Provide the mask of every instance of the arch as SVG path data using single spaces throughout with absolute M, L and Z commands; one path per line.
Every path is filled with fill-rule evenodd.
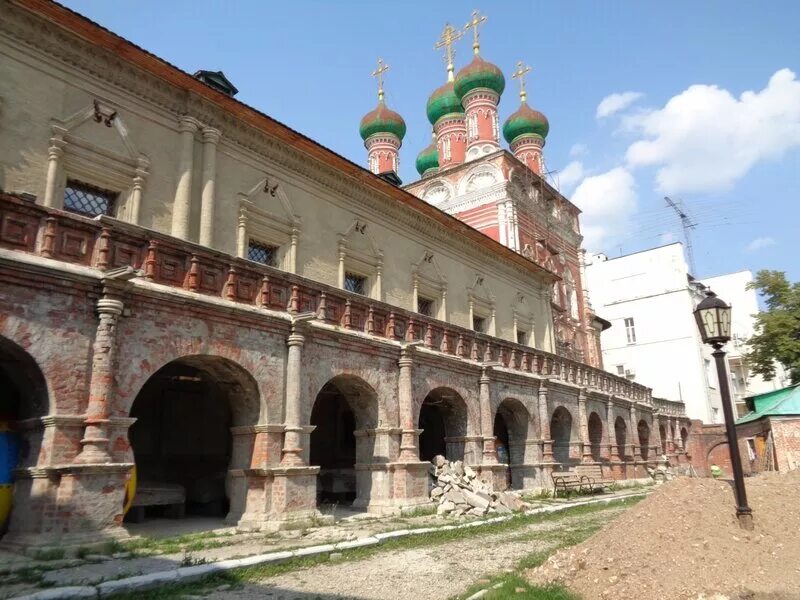
M 687 452 L 688 450 L 688 446 L 689 432 L 686 427 L 681 427 L 680 432 L 681 439 L 682 451 Z
M 553 441 L 553 454 L 555 460 L 563 465 L 569 462 L 570 456 L 572 425 L 573 420 L 570 412 L 565 407 L 559 406 L 552 414 L 550 427 L 551 437 Z
M 421 404 L 418 419 L 418 426 L 422 431 L 419 440 L 420 461 L 431 461 L 435 455 L 443 454 L 450 461 L 465 460 L 466 438 L 468 431 L 468 413 L 466 403 L 461 395 L 451 388 L 439 387 L 429 392 Z
M 601 445 L 602 444 L 603 432 L 602 419 L 597 412 L 591 412 L 588 418 L 588 430 L 590 449 L 593 460 L 600 461 L 602 456 Z
M 0 421 L 6 419 L 15 421 L 45 416 L 49 411 L 49 396 L 46 380 L 39 366 L 33 357 L 21 347 L 7 338 L 0 336 L 0 391 Z
M 442 180 L 438 180 L 428 185 L 423 191 L 421 196 L 423 200 L 433 205 L 441 205 L 447 202 L 455 196 L 455 191 L 452 185 L 448 181 Z
M 643 419 L 638 422 L 637 428 L 638 438 L 640 449 L 640 455 L 643 460 L 647 460 L 649 456 L 650 430 L 649 424 Z
M 477 166 L 471 169 L 459 180 L 458 187 L 458 196 L 460 197 L 468 193 L 484 189 L 504 180 L 502 172 L 498 166 L 488 163 Z
M 529 412 L 522 402 L 514 398 L 506 398 L 499 405 L 495 414 L 493 425 L 493 434 L 497 448 L 504 447 L 506 456 L 502 456 L 502 450 L 498 450 L 498 462 L 509 464 L 508 481 L 511 487 L 522 488 L 522 482 L 519 476 L 515 477 L 513 466 L 525 464 L 526 441 L 533 436 L 533 421 Z
M 667 436 L 665 424 L 661 423 L 659 425 L 659 433 L 660 437 L 662 454 L 668 454 Z
M 617 455 L 620 460 L 625 460 L 625 448 L 627 441 L 627 424 L 622 416 L 618 416 L 615 421 L 614 425 L 615 435 L 615 440 L 617 448 Z
M 156 371 L 145 381 L 130 408 L 130 417 L 137 419 L 128 432 L 137 472 L 138 486 L 137 497 L 141 500 L 149 499 L 152 503 L 136 505 L 130 514 L 134 521 L 142 520 L 147 514 L 181 516 L 185 510 L 208 516 L 226 516 L 226 522 L 235 524 L 244 512 L 246 488 L 244 478 L 239 475 L 239 470 L 250 467 L 255 435 L 248 427 L 258 424 L 261 404 L 258 383 L 244 367 L 226 358 L 206 355 L 189 355 L 170 361 Z M 166 495 L 172 500 L 166 510 L 162 501 Z
M 337 375 L 326 382 L 316 395 L 310 414 L 310 425 L 315 427 L 310 436 L 309 451 L 309 464 L 321 467 L 317 479 L 317 504 L 350 504 L 361 507 L 368 506 L 372 493 L 372 471 L 361 467 L 377 462 L 388 462 L 388 456 L 376 456 L 376 431 L 379 421 L 379 405 L 376 391 L 361 378 L 353 375 Z
M 31 510 L 33 493 L 31 478 L 14 481 L 14 469 L 37 467 L 43 447 L 43 430 L 41 417 L 47 415 L 50 407 L 47 383 L 41 369 L 34 358 L 24 349 L 5 337 L 0 336 L 0 431 L 0 450 L 7 452 L 9 456 L 0 458 L 0 484 L 13 486 L 10 491 L 13 510 L 7 523 L 0 522 L 0 538 L 5 530 L 22 530 L 26 523 L 39 521 L 42 517 Z

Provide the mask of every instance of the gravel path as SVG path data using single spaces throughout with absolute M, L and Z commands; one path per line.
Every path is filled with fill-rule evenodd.
M 492 575 L 515 567 L 519 560 L 532 553 L 552 549 L 557 542 L 550 540 L 537 540 L 535 534 L 567 529 L 579 525 L 605 522 L 621 513 L 625 508 L 613 508 L 596 513 L 534 524 L 507 532 L 485 536 L 477 532 L 473 538 L 411 549 L 382 552 L 361 560 L 329 563 L 285 574 L 247 585 L 240 589 L 213 593 L 214 598 L 223 598 L 231 600 L 251 600 L 267 598 L 275 600 L 342 600 L 347 599 L 370 600 L 442 600 L 462 593 L 483 576 Z

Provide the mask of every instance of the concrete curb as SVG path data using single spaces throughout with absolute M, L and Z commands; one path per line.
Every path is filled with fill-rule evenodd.
M 256 555 L 240 559 L 232 559 L 211 563 L 179 568 L 113 580 L 94 585 L 51 588 L 23 596 L 18 596 L 9 600 L 61 600 L 91 598 L 104 598 L 117 594 L 129 592 L 138 592 L 165 584 L 194 581 L 215 573 L 252 566 L 284 562 L 289 559 L 320 555 L 343 550 L 380 545 L 386 540 L 443 531 L 448 531 L 504 522 L 511 520 L 519 514 L 512 514 L 456 525 L 450 525 L 393 531 L 359 539 L 331 544 L 320 545 Z M 530 510 L 520 514 L 528 516 L 561 512 L 575 507 L 608 503 L 631 498 L 645 496 L 649 492 L 643 491 L 614 497 L 583 500 L 568 504 L 559 504 Z

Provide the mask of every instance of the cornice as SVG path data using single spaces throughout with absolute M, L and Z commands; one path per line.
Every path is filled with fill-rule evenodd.
M 48 6 L 39 0 L 0 0 L 0 10 L 3 14 L 0 24 L 0 32 L 16 41 L 21 46 L 39 50 L 64 65 L 77 69 L 138 98 L 177 115 L 190 115 L 205 125 L 225 132 L 224 141 L 228 145 L 256 155 L 286 170 L 310 179 L 365 209 L 374 209 L 377 195 L 385 203 L 383 212 L 386 217 L 462 253 L 494 263 L 497 269 L 529 277 L 540 269 L 531 261 L 530 267 L 515 263 L 500 253 L 481 245 L 466 235 L 454 235 L 454 230 L 396 199 L 392 200 L 380 191 L 367 189 L 358 179 L 316 158 L 289 145 L 285 141 L 247 123 L 234 113 L 191 90 L 182 89 L 136 66 L 135 60 L 146 61 L 136 54 L 144 51 L 92 23 L 70 14 L 72 19 L 80 19 L 80 35 L 71 33 L 55 23 L 47 21 L 48 14 L 67 10 L 57 5 Z M 99 32 L 105 36 L 114 36 L 119 47 L 116 54 L 83 39 Z M 287 128 L 288 135 L 308 146 L 313 143 Z M 558 278 L 543 270 L 538 273 L 543 281 Z M 239 104 L 241 111 L 254 110 Z

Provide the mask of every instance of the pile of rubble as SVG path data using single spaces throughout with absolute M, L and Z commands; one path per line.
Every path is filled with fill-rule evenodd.
M 511 492 L 492 492 L 487 484 L 480 480 L 472 468 L 461 461 L 448 462 L 444 456 L 438 455 L 433 459 L 430 474 L 432 479 L 430 495 L 431 499 L 438 502 L 437 515 L 444 516 L 460 516 L 464 515 L 481 516 L 490 513 L 504 514 L 526 509 L 530 506 L 521 500 L 518 495 Z

